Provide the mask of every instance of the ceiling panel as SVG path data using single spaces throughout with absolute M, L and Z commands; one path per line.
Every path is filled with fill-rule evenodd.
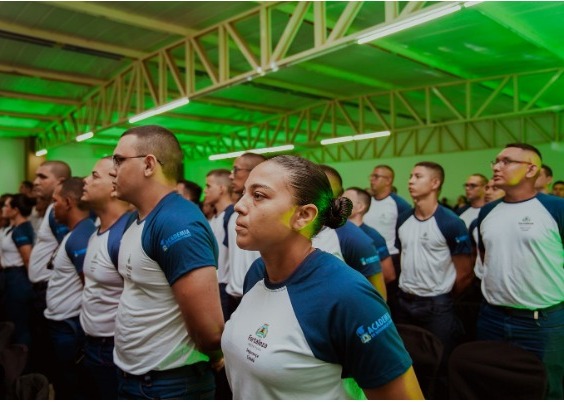
M 109 116 L 101 123 L 96 119 L 94 145 L 111 146 L 128 126 L 127 118 L 136 113 L 137 98 L 144 100 L 147 107 L 170 100 L 181 97 L 182 90 L 192 94 L 189 105 L 141 123 L 164 125 L 176 131 L 185 147 L 208 145 L 210 150 L 218 148 L 218 139 L 264 132 L 263 123 L 294 132 L 296 141 L 309 141 L 313 136 L 302 124 L 320 128 L 320 136 L 343 135 L 364 120 L 369 127 L 396 122 L 398 130 L 416 124 L 469 121 L 500 115 L 562 109 L 564 49 L 561 38 L 564 2 L 486 2 L 362 45 L 355 44 L 358 34 L 416 16 L 431 9 L 459 2 L 242 2 L 3 2 L 0 7 L 0 136 L 22 136 L 54 139 L 69 115 L 78 123 L 76 131 L 86 129 L 93 114 Z M 260 17 L 259 7 L 269 16 L 270 26 Z M 264 46 L 265 33 L 272 37 L 269 49 Z M 148 85 L 141 70 L 145 69 L 152 82 Z M 192 93 L 188 82 L 191 77 L 196 81 Z M 371 100 L 361 107 L 363 95 Z M 132 98 L 130 105 L 117 107 Z

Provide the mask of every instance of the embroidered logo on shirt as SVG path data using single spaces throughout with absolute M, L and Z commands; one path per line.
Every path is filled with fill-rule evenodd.
M 527 216 L 525 216 L 518 224 L 520 229 L 523 231 L 527 231 L 531 229 L 533 227 L 534 223 L 535 222 L 532 222 L 531 218 Z
M 268 333 L 269 324 L 266 323 L 259 327 L 255 333 L 257 337 L 261 338 L 262 339 L 266 338 L 266 337 Z
M 362 343 L 367 343 L 371 341 L 375 337 L 391 325 L 392 321 L 389 313 L 385 313 L 385 314 L 375 321 L 366 327 L 362 325 L 356 329 L 356 335 L 360 338 Z
M 377 255 L 373 255 L 375 256 L 367 257 L 363 257 L 360 259 L 361 263 L 363 266 L 379 261 L 379 256 Z
M 162 242 L 160 242 L 162 248 L 165 252 L 173 245 L 177 242 L 183 239 L 187 238 L 191 236 L 191 232 L 187 229 L 181 231 L 174 234 L 168 238 L 160 241 Z

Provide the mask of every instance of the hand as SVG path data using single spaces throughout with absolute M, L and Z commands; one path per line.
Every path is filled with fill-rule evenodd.
M 217 372 L 221 371 L 224 367 L 224 358 L 222 357 L 219 359 L 211 362 L 211 366 L 214 371 Z

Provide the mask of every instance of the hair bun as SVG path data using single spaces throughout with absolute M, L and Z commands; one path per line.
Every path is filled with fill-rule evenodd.
M 328 215 L 326 220 L 325 225 L 331 228 L 335 229 L 345 224 L 352 211 L 353 204 L 351 200 L 345 197 L 339 197 L 331 201 L 330 207 L 328 211 Z

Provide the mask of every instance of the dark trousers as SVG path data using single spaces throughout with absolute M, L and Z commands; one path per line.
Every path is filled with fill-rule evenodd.
M 80 365 L 83 351 L 84 339 L 84 334 L 78 316 L 60 321 L 48 320 L 49 331 L 53 347 L 54 357 L 54 368 L 56 369 L 53 379 L 56 399 L 83 399 L 84 395 L 84 391 L 80 383 Z
M 520 310 L 490 305 L 484 302 L 480 311 L 477 327 L 477 336 L 479 340 L 488 340 L 507 341 L 533 353 L 539 357 L 543 363 L 547 372 L 548 382 L 547 399 L 564 399 L 564 302 L 551 308 L 538 310 L 536 315 L 534 311 Z
M 84 376 L 83 385 L 85 383 L 86 399 L 105 400 L 114 400 L 118 398 L 118 387 L 117 368 L 113 361 L 114 337 L 98 337 L 86 336 L 84 346 L 83 372 Z
M 33 296 L 32 286 L 27 276 L 26 268 L 23 266 L 18 267 L 10 267 L 2 269 L 0 273 L 3 277 L 4 288 L 3 297 L 3 313 L 4 319 L 13 322 L 15 327 L 12 342 L 19 344 L 23 344 L 29 347 L 31 346 L 31 329 L 30 325 Z
M 398 296 L 398 309 L 395 322 L 414 325 L 424 328 L 434 334 L 443 343 L 445 354 L 446 358 L 452 350 L 462 332 L 462 327 L 458 319 L 455 314 L 453 300 L 450 294 L 445 294 L 432 297 L 422 297 L 405 293 L 399 289 Z
M 183 367 L 160 371 L 151 371 L 142 375 L 132 375 L 118 369 L 118 393 L 119 399 L 185 399 L 189 400 L 200 399 L 213 399 L 215 392 L 214 376 L 208 362 L 202 362 Z
M 31 327 L 31 337 L 32 341 L 29 356 L 29 361 L 30 371 L 40 373 L 46 376 L 52 382 L 55 375 L 56 375 L 54 366 L 52 363 L 54 359 L 53 348 L 49 331 L 48 321 L 43 314 L 46 307 L 46 299 L 47 281 L 32 284 L 33 294 L 30 323 Z

